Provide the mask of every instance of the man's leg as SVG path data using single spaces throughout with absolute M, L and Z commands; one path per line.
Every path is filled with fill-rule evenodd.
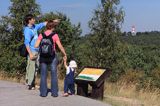
M 27 64 L 26 71 L 25 82 L 27 86 L 28 84 L 28 77 L 29 69 L 30 61 L 28 56 L 27 58 Z
M 32 89 L 33 83 L 34 85 L 35 72 L 35 60 L 33 60 L 29 59 L 28 72 L 28 81 L 29 89 Z

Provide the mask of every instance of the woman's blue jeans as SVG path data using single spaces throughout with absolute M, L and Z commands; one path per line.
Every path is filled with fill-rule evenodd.
M 57 71 L 58 59 L 56 55 L 51 64 L 44 63 L 40 63 L 41 76 L 40 83 L 40 96 L 47 96 L 48 92 L 47 83 L 47 66 L 49 65 L 50 66 L 51 74 L 51 95 L 54 96 L 58 96 L 58 84 Z

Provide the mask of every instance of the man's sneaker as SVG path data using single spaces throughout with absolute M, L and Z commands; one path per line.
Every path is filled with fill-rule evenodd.
M 28 90 L 32 90 L 32 86 L 30 85 L 28 85 Z
M 35 90 L 35 87 L 34 87 L 30 85 L 28 85 L 28 90 Z
M 31 90 L 35 90 L 35 86 L 34 88 L 33 86 Z

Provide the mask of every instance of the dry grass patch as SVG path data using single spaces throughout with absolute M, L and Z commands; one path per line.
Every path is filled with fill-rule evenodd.
M 113 106 L 160 106 L 160 89 L 156 89 L 153 91 L 149 90 L 149 88 L 146 88 L 139 91 L 136 90 L 136 84 L 130 84 L 122 82 L 120 84 L 120 82 L 118 83 L 106 83 L 105 90 L 104 95 L 105 93 L 105 97 L 104 101 L 110 102 Z

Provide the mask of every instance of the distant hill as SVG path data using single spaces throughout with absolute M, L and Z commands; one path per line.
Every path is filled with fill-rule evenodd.
M 142 32 L 144 33 L 139 32 L 134 36 L 133 36 L 130 34 L 129 34 L 126 36 L 121 36 L 121 40 L 122 42 L 134 45 L 145 46 L 160 46 L 160 32 L 154 31 L 156 32 Z

